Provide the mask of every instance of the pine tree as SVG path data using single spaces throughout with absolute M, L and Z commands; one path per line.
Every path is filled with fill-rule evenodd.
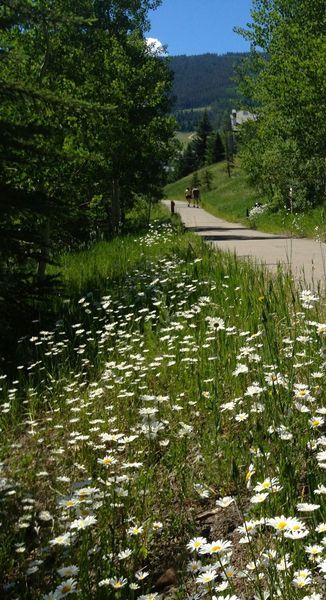
M 208 116 L 207 110 L 205 110 L 202 118 L 198 126 L 194 140 L 194 148 L 197 159 L 198 168 L 204 165 L 208 139 L 211 134 L 213 129 Z
M 201 181 L 199 175 L 197 171 L 195 171 L 192 176 L 191 180 L 191 184 L 190 185 L 192 189 L 196 187 L 200 187 L 201 183 Z
M 235 143 L 234 137 L 234 133 L 231 126 L 230 115 L 226 112 L 223 119 L 222 127 L 222 131 L 223 141 L 225 151 L 225 155 L 227 166 L 228 176 L 231 177 L 231 172 L 234 165 Z
M 179 159 L 177 170 L 177 178 L 181 178 L 186 176 L 194 171 L 198 168 L 198 161 L 193 140 L 187 146 L 183 153 L 181 155 Z
M 223 143 L 220 135 L 218 131 L 213 133 L 208 137 L 205 158 L 205 164 L 208 165 L 222 161 L 225 157 L 225 151 Z

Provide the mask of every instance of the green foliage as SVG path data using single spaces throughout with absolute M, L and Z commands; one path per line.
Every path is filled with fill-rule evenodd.
M 3 286 L 3 300 L 11 313 L 12 298 L 16 297 L 22 305 L 42 297 L 50 282 L 46 275 L 47 264 L 56 259 L 58 252 L 100 235 L 109 237 L 119 234 L 124 225 L 127 211 L 131 208 L 137 194 L 158 199 L 165 179 L 165 168 L 173 147 L 174 120 L 169 116 L 171 77 L 165 60 L 148 49 L 144 36 L 148 11 L 158 5 L 159 1 L 129 0 L 125 2 L 97 0 L 58 1 L 38 0 L 30 4 L 20 0 L 12 0 L 0 8 L 1 54 L 0 97 L 2 105 L 0 120 L 0 182 L 3 199 L 1 210 L 0 273 Z
M 215 163 L 219 162 L 224 159 L 225 155 L 225 149 L 221 137 L 220 133 L 218 132 L 212 132 L 207 139 L 206 149 L 205 154 L 205 164 L 209 165 Z
M 301 211 L 322 202 L 325 192 L 325 169 L 324 160 L 326 152 L 325 96 L 322 92 L 326 76 L 325 57 L 326 50 L 325 31 L 325 5 L 323 1 L 274 0 L 268 3 L 262 0 L 257 0 L 252 11 L 253 22 L 248 31 L 241 32 L 252 43 L 253 51 L 242 79 L 240 88 L 255 105 L 257 120 L 242 127 L 240 139 L 245 163 L 252 180 L 271 201 L 281 207 L 289 205 L 289 188 L 293 190 L 293 209 Z M 257 54 L 256 48 L 262 48 L 266 54 Z
M 196 132 L 184 150 L 178 153 L 174 170 L 174 180 L 187 175 L 205 164 L 209 165 L 223 159 L 224 155 L 224 149 L 219 132 L 213 132 L 213 128 L 208 116 L 208 112 L 205 110 Z
M 193 147 L 196 155 L 198 167 L 200 167 L 204 164 L 207 150 L 208 137 L 212 134 L 213 129 L 206 110 L 204 112 L 203 117 L 199 123 L 196 135 L 193 141 Z
M 233 107 L 244 101 L 240 93 L 236 90 L 235 75 L 243 60 L 247 57 L 246 53 L 228 53 L 224 55 L 210 54 L 191 56 L 179 56 L 171 57 L 170 65 L 174 75 L 173 91 L 176 107 L 173 113 L 177 121 L 178 130 L 185 132 L 190 132 L 197 130 L 206 110 L 214 130 L 220 130 L 225 112 L 229 115 Z
M 209 171 L 213 177 L 210 190 L 202 189 L 202 201 L 204 209 L 218 217 L 231 221 L 243 223 L 250 228 L 251 224 L 246 217 L 247 212 L 257 203 L 266 204 L 268 199 L 248 180 L 247 171 L 237 156 L 232 165 L 232 176 L 228 177 L 228 167 L 226 161 L 210 166 Z M 326 221 L 325 217 L 326 207 L 325 203 L 319 206 L 311 208 L 303 213 L 292 212 L 288 209 L 277 210 L 277 206 L 271 206 L 268 213 L 255 217 L 255 225 L 257 229 L 271 233 L 280 233 L 286 235 L 293 235 L 297 237 L 310 237 L 320 241 L 326 242 Z M 190 186 L 192 174 L 165 186 L 165 196 L 170 199 L 183 200 L 185 188 Z M 208 169 L 204 168 L 198 171 L 203 188 L 205 186 L 205 171 Z
M 201 180 L 197 171 L 195 172 L 194 172 L 191 178 L 190 188 L 192 189 L 201 185 Z
M 195 150 L 194 144 L 194 140 L 191 140 L 183 151 L 178 154 L 176 161 L 175 168 L 173 174 L 173 180 L 178 179 L 187 175 L 195 170 L 198 166 L 198 162 Z
M 202 179 L 203 183 L 203 187 L 205 191 L 209 191 L 212 189 L 213 175 L 209 169 L 205 169 L 203 173 L 203 177 Z
M 264 198 L 248 183 L 246 173 L 236 159 L 232 173 L 232 177 L 229 179 L 226 161 L 220 162 L 207 168 L 207 166 L 197 172 L 201 182 L 201 193 L 203 208 L 215 215 L 230 221 L 235 221 L 242 222 L 248 225 L 246 217 L 246 212 L 259 201 L 264 202 Z M 170 199 L 183 200 L 185 188 L 191 186 L 192 174 L 189 175 L 173 183 L 169 184 L 165 187 L 165 196 Z M 207 170 L 212 175 L 211 186 L 211 190 L 205 190 L 205 173 Z

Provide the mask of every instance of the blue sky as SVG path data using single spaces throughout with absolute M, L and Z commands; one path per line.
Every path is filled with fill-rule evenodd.
M 168 46 L 168 53 L 172 55 L 181 54 L 202 54 L 208 52 L 221 54 L 230 51 L 249 51 L 249 45 L 243 38 L 232 31 L 234 26 L 245 26 L 250 19 L 251 0 L 163 0 L 161 6 L 150 14 L 151 28 L 147 35 L 158 39 Z

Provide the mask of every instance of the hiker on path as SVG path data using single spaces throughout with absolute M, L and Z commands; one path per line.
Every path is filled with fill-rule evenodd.
M 188 204 L 188 207 L 190 207 L 190 203 L 192 198 L 192 193 L 191 189 L 187 187 L 185 191 L 185 197 Z
M 200 191 L 198 187 L 194 187 L 192 190 L 193 206 L 194 207 L 196 206 L 198 209 L 199 207 L 200 195 Z

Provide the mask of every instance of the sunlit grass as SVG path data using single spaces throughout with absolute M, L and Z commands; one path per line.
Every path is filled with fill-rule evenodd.
M 195 132 L 188 132 L 176 131 L 175 136 L 181 143 L 185 148 L 193 138 L 195 136 Z

